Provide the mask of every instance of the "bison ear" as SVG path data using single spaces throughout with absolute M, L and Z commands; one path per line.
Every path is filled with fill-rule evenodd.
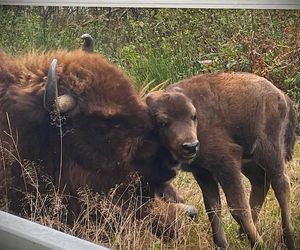
M 147 94 L 146 99 L 146 103 L 151 113 L 154 113 L 156 106 L 157 100 L 159 93 L 156 93 L 161 91 L 156 91 L 154 92 L 149 92 L 151 93 Z
M 154 101 L 153 98 L 153 93 L 150 93 L 146 95 L 146 103 L 148 106 L 152 106 Z
M 65 113 L 71 110 L 73 110 L 76 105 L 76 102 L 74 98 L 70 95 L 64 94 L 66 95 L 58 96 L 57 82 L 56 71 L 57 63 L 57 59 L 53 59 L 50 66 L 48 73 L 47 81 L 46 83 L 44 97 L 44 108 L 49 112 L 55 110 L 61 113 Z
M 154 91 L 147 94 L 149 95 L 146 95 L 146 103 L 148 107 L 150 110 L 150 112 L 154 114 L 157 110 L 158 108 L 158 104 L 162 99 L 168 95 L 165 90 L 157 90 L 159 91 Z
M 184 94 L 184 90 L 182 88 L 178 87 L 174 87 L 170 89 L 170 91 L 182 93 Z
M 94 42 L 93 38 L 88 34 L 86 33 L 81 36 L 81 37 L 84 41 L 83 45 L 82 46 L 82 50 L 89 53 L 93 53 L 94 51 Z

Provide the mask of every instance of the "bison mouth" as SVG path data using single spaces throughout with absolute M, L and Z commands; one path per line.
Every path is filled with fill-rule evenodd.
M 186 161 L 191 162 L 196 157 L 197 153 L 193 153 L 191 154 L 182 154 L 180 158 L 181 158 L 181 161 Z
M 172 153 L 172 155 L 175 161 L 182 163 L 189 164 L 196 158 L 197 154 L 198 153 L 193 153 L 189 154 L 181 152 L 182 153 L 176 154 Z
M 186 161 L 190 162 L 196 157 L 199 147 L 199 141 L 197 140 L 190 142 L 189 141 L 185 142 L 184 143 L 180 145 L 179 152 L 179 157 L 181 160 L 186 162 Z

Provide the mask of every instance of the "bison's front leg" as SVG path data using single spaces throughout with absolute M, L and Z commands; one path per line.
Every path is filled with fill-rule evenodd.
M 179 209 L 183 210 L 186 215 L 191 218 L 196 218 L 198 214 L 198 210 L 193 206 L 185 204 L 183 198 L 172 184 L 168 182 L 158 185 L 155 189 L 155 194 L 164 201 L 167 202 L 176 203 L 176 205 Z
M 152 202 L 152 209 L 150 214 L 151 218 L 151 227 L 153 233 L 157 236 L 162 238 L 163 240 L 168 241 L 177 238 L 179 234 L 180 229 L 182 225 L 182 215 L 184 211 L 177 207 L 175 203 L 166 202 L 160 199 L 154 199 Z
M 202 192 L 206 211 L 210 221 L 212 229 L 214 244 L 220 249 L 227 249 L 228 245 L 220 217 L 221 213 L 221 201 L 219 192 L 218 183 L 214 179 L 210 172 L 202 168 L 198 168 L 198 169 L 194 176 L 200 187 Z
M 158 184 L 157 185 L 156 189 L 155 187 L 155 192 L 157 196 L 163 199 L 163 200 L 175 203 L 183 203 L 184 201 L 183 197 L 182 197 L 171 183 L 167 182 L 166 183 Z
M 151 226 L 151 230 L 156 236 L 160 237 L 165 240 L 170 240 L 176 238 L 178 235 L 179 228 L 181 227 L 181 222 L 180 215 L 184 211 L 175 203 L 171 203 L 156 196 L 156 190 L 157 184 L 154 186 L 146 181 L 142 181 L 140 188 L 137 188 L 136 196 L 140 205 L 136 211 L 136 218 L 140 220 L 146 220 L 150 222 Z

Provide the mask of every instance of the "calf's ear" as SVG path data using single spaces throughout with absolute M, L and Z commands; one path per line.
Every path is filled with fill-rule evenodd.
M 184 90 L 182 88 L 178 87 L 174 87 L 170 89 L 170 91 L 182 93 L 184 94 Z
M 153 93 L 149 93 L 148 95 L 147 93 L 146 99 L 146 103 L 148 106 L 149 107 L 153 106 L 154 102 L 153 98 L 154 100 Z
M 151 92 L 147 94 L 146 99 L 146 103 L 148 107 L 150 110 L 150 112 L 154 113 L 155 110 L 157 105 L 157 101 L 159 97 L 160 95 L 161 97 L 162 91 L 153 91 L 155 92 Z

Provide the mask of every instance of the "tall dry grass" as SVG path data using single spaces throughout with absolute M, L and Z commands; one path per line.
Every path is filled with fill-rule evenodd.
M 196 206 L 199 211 L 199 216 L 195 221 L 185 217 L 179 209 L 173 226 L 179 231 L 177 239 L 166 242 L 164 236 L 157 237 L 152 234 L 154 221 L 161 215 L 171 212 L 167 203 L 156 200 L 153 205 L 154 209 L 152 213 L 141 221 L 134 218 L 141 205 L 132 195 L 126 210 L 120 206 L 115 205 L 115 189 L 105 196 L 94 193 L 86 187 L 79 189 L 77 198 L 81 205 L 81 209 L 72 226 L 67 223 L 69 212 L 67 208 L 70 197 L 65 193 L 63 188 L 58 189 L 50 180 L 44 177 L 43 181 L 47 183 L 48 193 L 40 192 L 40 185 L 37 171 L 39 167 L 36 163 L 20 159 L 17 142 L 12 135 L 12 147 L 9 151 L 6 147 L 1 147 L 1 161 L 6 156 L 18 162 L 22 170 L 22 175 L 26 189 L 23 202 L 24 206 L 23 216 L 31 220 L 99 244 L 115 249 L 213 249 L 213 244 L 211 234 L 210 225 L 204 210 L 201 193 L 197 184 L 190 173 L 180 173 L 174 181 L 175 186 L 180 190 L 187 203 Z M 270 191 L 259 218 L 258 228 L 265 242 L 267 249 L 283 249 L 280 213 L 279 207 L 272 191 Z M 291 181 L 292 191 L 292 212 L 296 238 L 296 245 L 300 248 L 300 142 L 296 144 L 294 160 L 286 168 Z M 231 249 L 243 249 L 250 248 L 247 240 L 241 240 L 237 238 L 238 226 L 229 213 L 223 194 L 222 199 L 223 208 L 222 217 L 225 230 Z M 7 199 L 2 199 L 0 206 L 1 210 L 7 210 Z M 245 177 L 245 184 L 249 193 L 249 183 Z M 165 223 L 162 218 L 160 225 Z M 169 230 L 166 225 L 165 231 Z M 13 134 L 12 130 L 8 131 Z

